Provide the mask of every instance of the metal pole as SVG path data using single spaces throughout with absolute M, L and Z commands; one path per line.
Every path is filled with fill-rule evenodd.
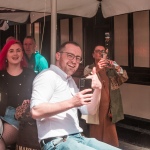
M 51 64 L 55 64 L 55 60 L 56 46 L 56 35 L 57 31 L 56 33 L 57 27 L 57 0 L 51 0 L 51 57 L 50 55 L 51 60 Z

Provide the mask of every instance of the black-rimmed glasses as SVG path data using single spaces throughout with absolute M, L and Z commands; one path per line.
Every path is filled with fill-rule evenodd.
M 82 61 L 82 57 L 78 56 L 75 56 L 74 54 L 66 52 L 58 52 L 61 53 L 66 53 L 67 54 L 67 58 L 70 60 L 74 60 L 72 59 L 76 58 L 76 62 L 79 63 L 83 62 Z
M 96 50 L 93 52 L 97 53 L 101 53 L 99 54 L 106 53 L 106 51 L 104 50 Z

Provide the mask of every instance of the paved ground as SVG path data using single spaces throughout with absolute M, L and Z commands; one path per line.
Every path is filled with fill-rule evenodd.
M 120 145 L 120 148 L 123 150 L 150 150 L 150 148 L 146 148 L 133 145 L 122 141 L 119 141 Z

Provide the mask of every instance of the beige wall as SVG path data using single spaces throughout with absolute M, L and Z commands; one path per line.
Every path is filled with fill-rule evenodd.
M 80 17 L 77 17 L 73 18 L 73 28 L 72 26 L 73 30 L 73 41 L 77 42 L 81 47 L 82 49 L 83 45 L 83 36 L 82 31 L 83 33 L 82 28 L 82 18 Z M 69 40 L 69 19 L 62 19 L 60 22 L 60 35 L 61 45 L 64 41 L 65 42 Z
M 141 12 L 137 12 L 133 13 L 133 28 L 134 42 L 133 40 L 134 46 L 134 67 L 146 67 L 150 68 L 150 46 L 149 48 L 150 43 L 150 39 L 149 37 L 150 33 L 149 28 L 150 28 L 149 24 L 149 20 L 150 16 L 149 15 L 149 11 L 143 11 Z M 123 99 L 123 101 L 124 113 L 129 115 L 143 118 L 150 119 L 150 86 L 133 84 L 128 84 L 126 83 L 121 86 L 121 91 Z M 114 49 L 115 59 L 117 63 L 124 66 L 128 66 L 128 15 L 127 14 L 114 17 L 114 44 L 115 48 Z
M 114 17 L 114 55 L 115 61 L 119 64 L 124 66 L 128 66 L 128 26 L 127 15 L 122 15 L 120 16 Z
M 82 22 L 82 18 L 80 17 L 75 17 L 77 18 L 73 18 L 73 40 L 78 43 L 81 47 L 82 49 L 83 47 L 83 37 Z
M 60 22 L 60 38 L 61 44 L 69 40 L 69 19 L 62 19 Z
M 134 46 L 134 67 L 150 67 L 150 40 L 149 36 L 150 34 L 149 17 L 150 19 L 149 11 L 143 11 L 141 12 L 137 12 L 133 13 L 133 28 L 134 42 L 133 40 Z M 117 61 L 120 65 L 127 66 L 128 66 L 128 14 L 124 14 L 126 15 L 122 15 L 114 17 L 114 52 L 116 63 Z
M 133 84 L 129 84 L 125 83 L 120 87 L 122 96 L 123 103 L 124 113 L 130 115 L 143 118 L 150 119 L 150 86 L 141 85 Z
M 150 59 L 149 61 L 150 56 L 150 52 L 149 43 L 150 45 L 149 40 L 150 42 L 149 34 L 150 36 L 149 27 L 150 29 L 149 22 L 149 11 L 145 11 L 141 12 L 137 12 L 133 14 L 133 18 L 134 20 L 133 19 L 134 31 L 134 66 L 137 67 L 150 67 Z
M 36 41 L 36 46 L 38 46 L 36 47 L 36 50 L 40 51 L 41 54 L 42 47 L 40 47 L 40 45 L 43 42 L 39 40 L 39 35 L 40 33 L 39 32 L 40 30 L 39 30 L 39 23 L 34 23 L 34 30 L 35 32 L 34 32 L 34 36 Z M 41 42 L 41 43 L 40 43 Z

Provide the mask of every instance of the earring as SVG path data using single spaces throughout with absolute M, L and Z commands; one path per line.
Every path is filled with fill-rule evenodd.
M 8 61 L 6 58 L 5 62 L 7 63 Z

